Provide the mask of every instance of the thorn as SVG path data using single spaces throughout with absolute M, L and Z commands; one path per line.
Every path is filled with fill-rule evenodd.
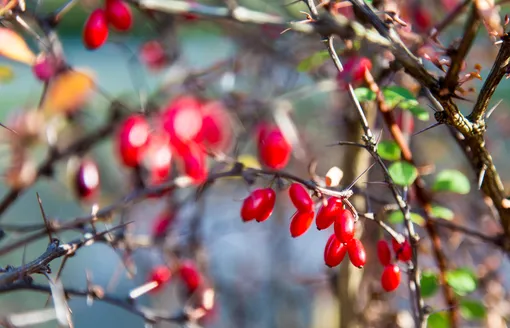
M 489 119 L 489 118 L 495 110 L 501 103 L 503 100 L 504 99 L 500 99 L 495 105 L 486 112 L 485 119 Z
M 351 189 L 359 180 L 362 176 L 370 170 L 375 164 L 376 163 L 373 163 L 367 168 L 354 180 L 346 189 L 347 190 Z
M 487 168 L 486 164 L 483 164 L 482 168 L 479 175 L 478 182 L 478 189 L 480 190 L 484 179 Z
M 337 145 L 354 146 L 364 148 L 366 148 L 366 146 L 360 143 L 353 142 L 347 141 L 339 141 L 339 142 L 332 144 L 327 144 L 326 147 L 339 146 Z
M 382 138 L 384 129 L 382 127 L 381 129 L 378 136 L 376 140 L 376 144 L 380 144 L 379 143 Z
M 42 205 L 42 201 L 40 197 L 39 193 L 36 193 L 37 198 L 41 213 L 42 217 L 43 217 L 44 223 L 46 227 L 46 231 L 48 234 L 50 244 L 51 242 L 52 244 L 53 238 L 50 225 L 45 213 Z
M 17 132 L 12 129 L 1 123 L 0 122 L 0 127 L 2 127 L 11 132 L 12 133 L 16 134 L 14 135 L 19 135 Z
M 443 123 L 438 122 L 433 124 L 432 125 L 425 128 L 417 132 L 412 135 L 413 137 L 426 131 L 436 127 L 442 125 Z

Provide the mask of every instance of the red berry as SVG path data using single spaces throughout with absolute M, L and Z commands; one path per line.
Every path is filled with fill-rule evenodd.
M 394 291 L 399 286 L 401 277 L 400 269 L 397 265 L 393 264 L 390 264 L 386 266 L 385 267 L 381 277 L 381 284 L 384 290 L 388 292 Z
M 307 212 L 303 212 L 297 211 L 293 216 L 291 219 L 290 228 L 290 232 L 292 237 L 298 237 L 302 235 L 308 230 L 311 225 L 313 221 L 314 216 L 314 212 L 313 211 Z
M 400 244 L 394 239 L 392 239 L 392 245 L 397 257 L 399 261 L 405 262 L 410 261 L 412 257 L 412 250 L 411 246 L 407 240 L 406 240 L 401 244 Z
M 334 267 L 340 264 L 345 256 L 347 251 L 347 246 L 339 241 L 333 233 L 329 238 L 324 251 L 324 260 L 326 264 L 330 267 Z
M 200 130 L 195 139 L 198 142 L 203 143 L 206 147 L 215 151 L 225 151 L 230 145 L 232 141 L 232 132 L 229 114 L 228 113 L 220 102 L 214 101 L 205 104 L 202 108 L 202 125 Z
M 159 287 L 163 285 L 170 280 L 172 274 L 169 268 L 165 266 L 161 265 L 156 267 L 150 272 L 149 279 L 149 281 L 158 283 L 158 287 Z
M 339 198 L 335 197 L 330 197 L 327 201 L 327 205 L 323 205 L 319 210 L 317 214 L 316 221 L 317 229 L 322 230 L 327 228 L 333 223 L 340 212 L 343 208 L 343 203 Z
M 108 35 L 108 28 L 106 14 L 103 9 L 95 9 L 90 15 L 85 23 L 83 33 L 83 40 L 84 44 L 87 49 L 92 50 L 96 49 L 100 47 L 106 42 Z
M 77 196 L 81 199 L 88 199 L 95 195 L 99 188 L 100 180 L 99 171 L 97 166 L 95 162 L 91 160 L 83 160 L 80 164 L 76 172 L 75 179 L 75 189 Z
M 257 189 L 252 192 L 244 201 L 241 210 L 241 215 L 242 219 L 246 222 L 254 219 L 259 222 L 266 220 L 272 213 L 275 204 L 276 194 L 273 189 L 269 188 L 263 189 Z
M 277 170 L 285 167 L 290 159 L 291 151 L 291 145 L 287 141 L 281 131 L 277 128 L 274 127 L 261 133 L 258 145 L 258 151 L 261 162 L 268 167 Z
M 360 240 L 356 239 L 352 239 L 347 245 L 347 248 L 350 260 L 353 265 L 359 268 L 361 268 L 365 265 L 366 261 L 366 254 L 365 249 L 363 245 Z
M 344 65 L 344 70 L 338 74 L 337 78 L 340 84 L 343 85 L 349 82 L 356 85 L 364 82 L 365 76 L 365 72 L 372 69 L 372 64 L 369 58 L 363 57 L 352 57 L 346 61 Z
M 48 82 L 52 78 L 54 77 L 57 72 L 58 68 L 58 63 L 57 59 L 53 58 L 54 57 L 50 55 L 42 54 L 37 57 L 35 62 L 33 66 L 32 65 L 32 70 L 34 74 L 37 79 L 44 82 Z
M 432 21 L 430 13 L 424 8 L 420 7 L 418 7 L 414 9 L 414 19 L 418 28 L 420 31 L 424 31 L 428 30 L 431 26 L 432 25 Z
M 147 149 L 144 155 L 144 163 L 149 173 L 149 179 L 151 184 L 158 184 L 164 182 L 169 177 L 171 165 L 172 155 L 169 137 L 166 133 L 158 132 L 150 135 L 148 142 Z
M 347 243 L 351 241 L 354 237 L 354 227 L 355 223 L 353 215 L 350 210 L 342 209 L 341 208 L 340 212 L 335 220 L 334 226 L 334 230 L 337 237 L 339 241 L 343 243 Z
M 168 57 L 162 45 L 159 41 L 153 40 L 152 41 L 148 41 L 141 46 L 140 51 L 140 58 L 141 62 L 145 64 L 149 69 L 156 71 L 162 68 L 166 65 L 168 61 Z
M 378 258 L 380 262 L 383 266 L 386 266 L 390 264 L 391 260 L 391 252 L 388 243 L 384 240 L 379 240 L 377 244 L 377 252 Z
M 208 177 L 207 158 L 206 154 L 202 150 L 198 145 L 194 144 L 190 144 L 187 150 L 181 155 L 184 168 L 184 173 L 191 178 L 195 184 L 199 184 L 205 181 Z
M 123 164 L 129 167 L 135 167 L 139 165 L 143 157 L 149 138 L 149 125 L 144 117 L 139 115 L 132 115 L 125 120 L 121 125 L 117 137 L 117 148 Z
M 202 119 L 201 107 L 202 105 L 199 100 L 191 96 L 181 96 L 171 101 L 163 113 L 162 121 L 163 127 L 171 136 L 171 142 L 178 151 L 182 148 L 182 145 L 186 145 L 191 142 L 196 138 L 202 127 Z
M 128 31 L 132 27 L 133 19 L 131 10 L 129 6 L 124 1 L 120 0 L 106 0 L 106 14 L 108 22 L 115 28 L 120 31 Z
M 314 204 L 308 192 L 301 184 L 297 183 L 293 183 L 289 189 L 289 195 L 292 202 L 298 211 L 303 212 L 308 212 L 313 211 L 313 206 Z
M 182 281 L 187 289 L 188 293 L 192 293 L 200 286 L 202 282 L 202 278 L 196 267 L 192 261 L 186 261 L 182 262 L 179 268 L 179 274 Z
M 152 234 L 153 238 L 160 238 L 164 236 L 173 222 L 173 215 L 167 213 L 163 213 L 163 215 L 160 215 L 154 222 L 152 228 Z

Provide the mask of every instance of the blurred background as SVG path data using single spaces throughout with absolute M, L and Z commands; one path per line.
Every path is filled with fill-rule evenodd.
M 226 60 L 237 59 L 240 66 L 225 69 L 212 80 L 205 80 L 203 87 L 211 99 L 241 98 L 262 109 L 272 99 L 278 97 L 288 100 L 292 108 L 292 116 L 303 142 L 304 156 L 293 158 L 285 170 L 306 178 L 308 164 L 312 158 L 318 160 L 318 173 L 323 175 L 332 166 L 352 166 L 352 154 L 341 146 L 326 146 L 340 140 L 353 140 L 353 127 L 358 119 L 346 95 L 332 88 L 320 89 L 316 81 L 335 78 L 334 65 L 328 60 L 311 65 L 310 57 L 324 47 L 316 35 L 307 36 L 267 26 L 245 25 L 223 20 L 193 19 L 169 15 L 159 19 L 159 25 L 136 11 L 134 30 L 127 34 L 111 33 L 108 43 L 97 51 L 86 51 L 81 39 L 84 21 L 98 1 L 81 1 L 66 14 L 57 28 L 67 60 L 72 66 L 92 70 L 102 94 L 93 93 L 82 110 L 81 129 L 91 131 L 106 119 L 110 102 L 115 99 L 137 106 L 141 101 L 140 94 L 151 96 L 163 84 L 182 74 L 201 70 Z M 171 232 L 174 242 L 186 242 L 192 228 L 189 224 L 193 216 L 200 216 L 199 238 L 207 260 L 206 275 L 217 292 L 214 316 L 203 325 L 213 327 L 339 327 L 341 303 L 364 315 L 361 327 L 412 327 L 412 317 L 409 311 L 409 294 L 406 275 L 399 289 L 393 293 L 382 293 L 378 282 L 382 268 L 376 263 L 375 242 L 384 235 L 374 223 L 362 221 L 359 232 L 367 250 L 369 262 L 363 270 L 354 269 L 346 260 L 340 268 L 328 269 L 323 262 L 323 248 L 332 230 L 318 231 L 313 227 L 302 237 L 295 239 L 289 236 L 288 223 L 293 211 L 285 189 L 277 193 L 277 207 L 270 220 L 262 224 L 243 224 L 239 214 L 242 201 L 249 193 L 249 188 L 239 178 L 217 181 L 198 202 L 187 202 L 176 214 L 177 223 Z M 507 258 L 494 248 L 455 232 L 440 230 L 450 267 L 468 267 L 478 276 L 479 287 L 468 296 L 485 304 L 486 312 L 482 317 L 463 321 L 465 327 L 504 327 L 508 312 L 509 264 Z M 473 186 L 469 195 L 439 194 L 436 203 L 454 211 L 453 221 L 491 235 L 500 231 L 475 186 L 477 180 L 463 154 L 445 127 L 440 126 L 410 139 L 417 163 L 429 169 L 424 178 L 430 182 L 435 174 L 444 169 L 456 169 L 466 174 Z M 94 283 L 104 287 L 108 293 L 123 297 L 133 288 L 143 283 L 153 265 L 162 263 L 163 257 L 158 248 L 137 250 L 132 254 L 137 274 L 129 280 L 122 262 L 122 251 L 103 244 L 96 244 L 82 250 L 68 262 L 61 276 L 65 287 L 86 287 L 86 271 L 90 272 Z M 36 191 L 40 194 L 48 217 L 66 220 L 91 212 L 90 204 L 80 204 L 70 191 L 64 160 L 59 165 L 54 179 L 41 179 L 3 214 L 3 223 L 20 224 L 40 223 L 42 219 L 36 199 Z M 18 111 L 36 108 L 44 85 L 35 79 L 30 67 L 0 57 L 0 67 L 8 67 L 13 76 L 0 84 L 0 120 L 7 123 Z M 493 98 L 493 103 L 503 100 L 488 123 L 487 143 L 505 186 L 510 178 L 507 162 L 510 130 L 509 85 L 503 80 Z M 98 163 L 101 179 L 100 206 L 104 206 L 126 194 L 130 187 L 130 174 L 119 165 L 110 139 L 93 148 L 89 155 Z M 144 323 L 138 316 L 98 301 L 89 307 L 84 298 L 73 298 L 70 302 L 76 327 L 141 327 Z M 118 214 L 135 222 L 132 229 L 133 234 L 147 235 L 165 204 L 164 200 L 148 199 Z M 43 308 L 48 295 L 24 291 L 0 295 L 0 315 Z M 149 69 L 139 59 L 140 46 L 153 39 L 164 40 L 169 50 L 179 54 L 166 68 L 156 71 Z M 468 72 L 477 63 L 482 64 L 481 77 L 486 78 L 497 52 L 485 30 L 481 30 L 467 61 Z M 297 20 L 305 19 L 299 11 L 308 9 L 301 3 L 253 0 L 238 2 L 248 8 Z M 47 243 L 46 238 L 0 257 L 0 266 L 18 266 L 40 255 Z M 142 304 L 166 310 L 177 309 L 183 305 L 176 296 L 178 286 L 172 283 L 162 292 L 140 298 Z M 431 24 L 439 22 L 456 3 L 452 1 L 409 1 L 428 13 Z M 374 168 L 359 183 L 369 194 L 392 202 L 386 185 L 366 183 L 383 180 L 380 169 Z M 420 266 L 424 271 L 437 272 L 425 230 L 417 228 L 423 240 L 420 246 Z M 376 73 L 386 61 L 383 53 L 362 44 L 359 51 L 373 60 Z M 63 1 L 43 0 L 28 6 L 39 13 L 49 13 L 62 5 Z M 462 18 L 440 35 L 444 44 L 448 44 L 462 31 Z M 427 121 L 415 120 L 415 132 L 435 122 L 425 99 L 419 101 L 430 114 Z M 425 300 L 438 311 L 446 307 L 439 291 Z M 469 113 L 476 97 L 476 91 L 458 103 L 464 113 Z M 248 141 L 241 154 L 255 156 L 255 144 Z M 9 232 L 0 244 L 7 245 L 20 236 Z M 189 198 L 193 190 L 181 190 L 175 197 L 180 200 Z M 7 168 L 9 162 L 9 147 L 3 147 L 2 161 Z M 78 237 L 74 231 L 58 234 L 65 241 Z M 373 118 L 373 131 L 381 131 L 383 125 L 379 118 Z M 224 7 L 225 1 L 198 1 L 204 4 Z M 37 161 L 45 154 L 42 146 L 32 154 Z M 478 90 L 483 82 L 476 80 L 468 84 Z M 350 185 L 349 174 L 346 170 L 342 185 Z M 402 223 L 394 223 L 395 230 L 403 232 Z M 58 259 L 51 264 L 54 273 L 60 264 Z M 348 277 L 348 281 L 340 283 L 339 274 Z M 405 80 L 403 74 L 395 76 L 395 81 Z M 50 322 L 39 327 L 53 327 L 56 323 Z M 27 38 L 32 48 L 37 49 L 36 43 Z M 1 192 L 6 193 L 9 188 L 1 184 Z M 382 140 L 391 138 L 384 130 Z M 270 181 L 258 181 L 262 187 Z M 381 204 L 372 203 L 375 211 Z

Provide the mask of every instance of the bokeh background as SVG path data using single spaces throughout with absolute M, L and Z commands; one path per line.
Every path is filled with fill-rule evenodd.
M 93 1 L 82 1 L 66 15 L 58 29 L 69 63 L 76 67 L 85 67 L 95 72 L 98 84 L 106 96 L 92 95 L 84 109 L 86 120 L 83 129 L 90 130 L 101 123 L 107 115 L 108 105 L 113 98 L 137 103 L 140 89 L 150 95 L 165 80 L 182 71 L 205 68 L 217 62 L 237 56 L 244 56 L 254 67 L 244 69 L 236 76 L 234 88 L 237 92 L 262 102 L 307 86 L 312 90 L 304 97 L 292 98 L 293 115 L 307 145 L 308 156 L 319 159 L 319 173 L 334 165 L 341 167 L 349 158 L 342 147 L 325 147 L 331 143 L 345 138 L 354 112 L 347 97 L 337 92 L 320 92 L 312 88 L 318 77 L 335 77 L 334 66 L 327 61 L 315 72 L 298 72 L 295 65 L 323 47 L 318 38 L 289 32 L 273 39 L 261 28 L 220 21 L 202 20 L 195 21 L 177 20 L 175 38 L 181 56 L 167 69 L 154 74 L 134 59 L 141 44 L 157 35 L 147 17 L 136 15 L 134 32 L 127 35 L 113 34 L 107 44 L 98 51 L 87 51 L 81 41 L 81 30 L 87 15 L 97 3 Z M 200 203 L 188 205 L 180 211 L 174 234 L 184 240 L 189 233 L 188 218 L 198 212 L 201 217 L 200 237 L 208 258 L 208 275 L 217 292 L 217 315 L 211 323 L 213 327 L 338 327 L 338 300 L 333 281 L 336 270 L 327 270 L 323 263 L 323 248 L 331 231 L 320 232 L 313 228 L 301 238 L 293 239 L 288 234 L 288 221 L 293 211 L 284 191 L 278 193 L 278 205 L 270 221 L 259 225 L 244 225 L 238 216 L 241 202 L 249 191 L 240 180 L 230 179 L 214 184 Z M 91 272 L 95 284 L 110 287 L 109 292 L 121 296 L 144 281 L 149 269 L 163 259 L 157 250 L 146 249 L 133 253 L 138 275 L 129 280 L 122 268 L 121 253 L 101 243 L 83 249 L 68 262 L 62 276 L 64 286 L 85 287 L 87 271 Z M 90 208 L 79 204 L 69 191 L 64 162 L 60 165 L 54 180 L 43 179 L 21 197 L 4 215 L 2 222 L 19 224 L 40 223 L 42 219 L 36 201 L 36 191 L 40 194 L 48 216 L 65 220 L 90 212 Z M 491 285 L 505 306 L 510 279 L 507 259 L 496 250 L 459 234 L 441 230 L 445 251 L 453 266 L 470 266 L 478 273 L 494 269 L 497 285 Z M 411 139 L 417 163 L 433 167 L 427 181 L 439 170 L 447 168 L 461 170 L 476 185 L 476 179 L 462 153 L 444 127 L 438 127 Z M 43 85 L 33 77 L 30 67 L 0 58 L 0 66 L 9 66 L 14 74 L 13 80 L 0 84 L 0 121 L 5 122 L 17 111 L 36 107 Z M 506 186 L 510 179 L 508 143 L 510 129 L 509 84 L 504 80 L 494 95 L 493 102 L 504 99 L 488 123 L 487 143 Z M 90 308 L 84 299 L 75 298 L 70 302 L 76 327 L 141 327 L 144 323 L 140 318 L 120 309 L 96 301 Z M 455 222 L 492 234 L 499 231 L 482 200 L 480 193 L 474 188 L 468 196 L 439 195 L 438 203 L 455 211 Z M 111 141 L 104 141 L 89 154 L 98 162 L 101 173 L 103 205 L 126 194 L 128 180 L 114 155 Z M 408 288 L 403 284 L 396 293 L 380 296 L 383 304 L 371 310 L 372 316 L 382 315 L 384 307 L 392 304 L 395 315 L 385 321 L 386 326 L 408 326 Z M 48 296 L 26 291 L 0 295 L 0 315 L 42 308 Z M 135 221 L 135 233 L 146 234 L 163 205 L 157 200 L 146 200 L 121 214 Z M 485 30 L 481 29 L 477 41 L 468 58 L 468 69 L 479 63 L 483 66 L 481 77 L 486 77 L 498 49 L 491 44 Z M 252 0 L 238 2 L 252 9 L 283 15 L 294 20 L 304 18 L 298 11 L 307 9 L 300 3 L 283 6 L 288 2 Z M 36 258 L 47 245 L 43 239 L 0 258 L 0 265 L 21 265 L 24 260 Z M 366 304 L 368 291 L 376 285 L 381 269 L 374 263 L 368 263 L 359 292 L 359 310 Z M 177 308 L 174 285 L 164 292 L 141 300 L 145 304 L 164 309 Z M 369 260 L 376 263 L 374 244 L 382 233 L 371 222 L 362 224 Z M 456 37 L 463 26 L 459 20 L 441 37 L 445 45 Z M 425 241 L 420 263 L 423 269 L 435 270 L 435 265 L 426 250 L 429 244 Z M 306 162 L 293 159 L 288 171 L 306 176 Z M 49 12 L 61 5 L 61 1 L 42 0 L 36 11 Z M 365 184 L 371 194 L 386 197 L 390 194 L 384 185 Z M 445 14 L 438 1 L 429 7 L 432 20 L 438 22 Z M 205 86 L 213 97 L 221 97 L 227 82 Z M 464 113 L 468 113 L 476 97 L 475 93 L 465 96 L 470 100 L 459 102 Z M 361 181 L 381 181 L 380 172 L 375 168 Z M 426 302 L 438 310 L 443 306 L 440 294 Z M 433 119 L 417 123 L 416 131 L 433 123 Z M 6 244 L 18 238 L 15 234 L 10 234 L 0 242 Z M 64 241 L 77 236 L 72 233 L 59 234 Z M 8 151 L 5 147 L 1 162 L 8 164 Z M 225 5 L 222 1 L 201 1 L 206 4 Z M 488 324 L 480 321 L 465 325 L 476 327 Z M 361 49 L 378 60 L 372 49 Z M 481 299 L 488 293 L 480 292 L 472 296 Z M 476 80 L 471 85 L 479 90 L 481 82 Z M 252 143 L 244 152 L 254 154 Z M 377 119 L 374 131 L 382 127 Z M 39 327 L 54 327 L 51 322 Z M 425 232 L 419 229 L 419 233 L 426 240 Z M 0 185 L 0 194 L 8 189 Z M 181 196 L 186 197 L 190 191 L 183 191 Z M 59 260 L 51 265 L 56 270 Z

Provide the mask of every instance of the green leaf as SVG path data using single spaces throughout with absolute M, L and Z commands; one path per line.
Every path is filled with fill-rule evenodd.
M 393 224 L 398 224 L 404 222 L 404 216 L 400 210 L 396 211 L 394 211 L 388 215 L 388 222 L 392 223 Z M 424 218 L 420 215 L 416 213 L 411 212 L 410 215 L 410 219 L 415 223 L 421 226 L 423 226 L 425 222 Z
M 354 89 L 354 92 L 358 101 L 362 102 L 371 101 L 375 100 L 375 93 L 369 89 L 364 87 L 361 87 Z
M 462 194 L 468 194 L 470 190 L 470 185 L 469 181 L 465 175 L 459 171 L 455 170 L 442 170 L 437 176 L 432 188 L 435 191 L 448 191 L 457 193 Z
M 304 59 L 298 64 L 297 69 L 300 72 L 306 72 L 318 67 L 324 63 L 329 57 L 329 52 L 326 50 L 321 50 L 317 52 L 316 52 L 310 56 Z
M 437 205 L 433 205 L 432 208 L 432 216 L 436 218 L 448 220 L 452 220 L 454 216 L 454 212 L 448 208 Z
M 448 318 L 447 318 L 446 314 L 441 312 L 442 313 L 438 312 L 430 315 L 427 320 L 427 327 L 430 328 L 448 328 L 450 327 Z
M 414 182 L 417 177 L 418 173 L 417 169 L 411 164 L 407 162 L 403 161 L 399 161 L 391 164 L 388 170 L 391 177 L 394 183 L 398 185 L 405 186 L 410 186 Z
M 420 280 L 421 292 L 422 297 L 426 298 L 429 297 L 434 296 L 438 288 L 438 279 L 436 274 L 432 272 L 423 272 Z
M 410 102 L 413 103 L 418 104 L 418 103 L 414 95 L 410 91 L 405 88 L 397 86 L 391 86 L 383 89 L 383 93 L 386 102 L 389 107 L 394 107 L 404 102 L 412 101 Z
M 460 301 L 460 312 L 463 318 L 467 320 L 477 320 L 484 319 L 486 316 L 486 309 L 484 305 L 484 304 L 477 300 L 472 300 L 464 299 Z
M 446 272 L 446 278 L 448 285 L 450 285 L 457 294 L 463 296 L 476 290 L 477 286 L 477 280 L 475 275 L 471 269 L 465 268 L 461 268 L 459 269 L 453 270 Z
M 377 146 L 377 152 L 381 157 L 381 158 L 392 161 L 399 160 L 401 155 L 401 151 L 396 142 L 392 141 L 381 141 Z
M 412 105 L 407 108 L 400 106 L 403 109 L 408 109 L 416 118 L 420 120 L 425 121 L 429 120 L 429 116 L 430 116 L 428 111 L 422 107 L 418 105 Z

